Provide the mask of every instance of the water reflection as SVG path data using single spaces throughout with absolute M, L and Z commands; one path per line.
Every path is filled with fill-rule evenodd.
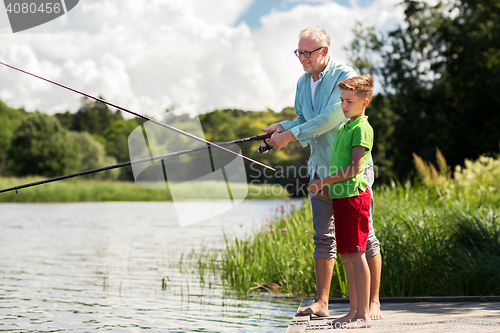
M 0 204 L 0 331 L 31 332 L 67 331 L 90 332 L 134 332 L 149 329 L 153 332 L 283 332 L 299 302 L 264 294 L 248 299 L 239 299 L 224 292 L 220 280 L 208 280 L 203 284 L 181 264 L 187 260 L 184 254 L 203 247 L 224 247 L 224 233 L 230 237 L 243 235 L 262 224 L 275 208 L 285 201 L 254 201 L 246 200 L 234 209 L 216 218 L 183 228 L 179 226 L 170 203 L 90 203 L 68 204 Z

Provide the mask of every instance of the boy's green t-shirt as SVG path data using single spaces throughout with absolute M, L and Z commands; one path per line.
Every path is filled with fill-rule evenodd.
M 352 147 L 357 146 L 366 147 L 363 159 L 362 168 L 360 172 L 355 176 L 347 180 L 329 185 L 330 187 L 330 198 L 335 199 L 357 196 L 359 193 L 358 188 L 364 192 L 367 188 L 368 184 L 364 176 L 364 171 L 369 161 L 370 152 L 373 145 L 373 130 L 368 121 L 368 117 L 364 116 L 357 119 L 351 123 L 347 122 L 340 126 L 334 145 L 331 160 L 330 171 L 330 175 L 340 171 L 351 163 L 352 157 Z

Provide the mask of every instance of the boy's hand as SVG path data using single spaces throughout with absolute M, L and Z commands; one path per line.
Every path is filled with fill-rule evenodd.
M 329 186 L 323 186 L 323 188 L 321 188 L 319 187 L 323 185 L 322 184 L 321 180 L 313 180 L 315 181 L 311 181 L 308 186 L 308 190 L 312 193 L 316 193 L 320 195 L 320 196 L 324 198 L 328 198 L 330 197 L 329 192 Z
M 321 197 L 329 199 L 330 197 L 329 190 L 329 186 L 324 186 L 322 190 L 319 193 L 319 194 Z
M 308 191 L 315 194 L 321 191 L 321 180 L 314 180 L 310 182 L 308 186 Z

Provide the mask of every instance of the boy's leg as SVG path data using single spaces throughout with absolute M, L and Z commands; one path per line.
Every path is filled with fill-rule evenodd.
M 359 328 L 370 327 L 371 320 L 369 311 L 370 291 L 370 274 L 364 251 L 354 253 L 346 254 L 351 262 L 353 267 L 355 280 L 356 298 L 357 305 L 356 310 L 356 314 L 352 320 L 352 325 L 348 325 L 353 328 Z
M 370 205 L 370 193 L 368 189 L 364 192 L 360 191 L 358 196 L 332 200 L 333 208 L 335 212 L 335 222 L 336 236 L 338 252 L 342 254 L 342 259 L 351 265 L 354 278 L 354 288 L 352 288 L 353 283 L 349 286 L 350 300 L 355 299 L 355 315 L 351 320 L 355 322 L 351 325 L 347 324 L 347 328 L 366 327 L 371 320 L 369 312 L 370 290 L 370 273 L 365 254 L 369 229 Z M 355 294 L 351 295 L 353 289 Z M 359 319 L 361 323 L 357 322 Z
M 344 322 L 348 322 L 354 318 L 356 314 L 357 301 L 356 298 L 356 289 L 355 282 L 353 265 L 348 256 L 344 254 L 340 254 L 342 259 L 342 261 L 345 267 L 346 277 L 348 286 L 349 298 L 349 303 L 350 307 L 349 312 L 345 315 L 332 321 L 331 324 L 335 328 L 340 328 Z

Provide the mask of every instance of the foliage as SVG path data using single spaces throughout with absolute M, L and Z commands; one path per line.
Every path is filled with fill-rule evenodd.
M 18 110 L 7 106 L 4 102 L 0 100 L 0 175 L 4 173 L 6 168 L 7 158 L 7 153 L 11 147 L 12 139 L 14 133 L 17 128 L 26 114 L 26 113 L 23 109 Z
M 280 113 L 269 110 L 256 112 L 252 112 L 239 110 L 218 110 L 200 115 L 200 121 L 207 140 L 217 142 L 222 142 L 263 134 L 262 129 L 274 123 L 284 120 L 291 120 L 297 118 L 293 108 L 285 108 Z M 279 151 L 273 150 L 266 154 L 257 153 L 257 147 L 264 145 L 264 141 L 245 144 L 241 146 L 242 152 L 245 155 L 264 164 L 269 165 L 286 174 L 306 182 L 308 180 L 307 169 L 307 162 L 309 155 L 309 148 L 304 149 L 298 142 L 293 141 Z M 257 184 L 262 183 L 277 183 L 287 187 L 293 195 L 301 195 L 305 194 L 304 189 L 296 186 L 289 180 L 259 167 L 245 162 L 248 182 Z
M 103 136 L 105 131 L 114 121 L 123 120 L 120 110 L 114 112 L 110 110 L 107 104 L 85 97 L 83 97 L 81 101 L 81 106 L 77 112 L 73 114 L 67 112 L 63 114 L 55 114 L 65 126 L 71 130 L 82 132 L 85 131 L 97 136 Z M 99 98 L 103 99 L 101 96 Z
M 383 84 L 384 106 L 392 111 L 384 113 L 391 118 L 381 129 L 388 129 L 393 133 L 390 142 L 381 147 L 375 146 L 374 150 L 382 148 L 384 155 L 376 159 L 376 163 L 382 162 L 388 169 L 383 171 L 389 177 L 403 179 L 411 176 L 413 152 L 427 160 L 433 160 L 434 147 L 440 147 L 452 166 L 461 163 L 466 159 L 475 159 L 482 154 L 495 151 L 500 140 L 500 115 L 497 111 L 500 100 L 497 92 L 500 87 L 500 40 L 496 36 L 500 34 L 500 5 L 498 1 L 476 0 L 438 1 L 434 6 L 425 1 L 405 0 L 401 2 L 404 8 L 405 20 L 403 24 L 386 34 L 376 34 L 372 28 L 363 29 L 358 25 L 355 31 L 356 38 L 349 48 L 352 63 L 360 69 L 370 71 L 378 77 Z M 378 114 L 382 109 L 374 103 L 368 108 L 368 114 Z M 379 124 L 372 124 L 375 130 Z
M 77 139 L 82 154 L 75 163 L 73 170 L 81 171 L 116 163 L 120 163 L 130 161 L 129 148 L 129 135 L 145 122 L 141 119 L 124 119 L 119 111 L 111 111 L 104 103 L 82 98 L 82 107 L 75 113 L 65 112 L 46 117 L 58 119 L 65 128 L 74 132 L 73 137 Z M 192 127 L 197 124 L 186 114 L 178 116 L 168 113 L 161 121 L 198 136 L 203 136 L 209 141 L 224 142 L 262 134 L 262 128 L 284 119 L 294 119 L 296 116 L 293 108 L 286 108 L 279 113 L 271 110 L 255 112 L 236 110 L 216 110 L 198 116 L 203 130 Z M 243 154 L 253 159 L 274 167 L 280 171 L 303 180 L 307 180 L 307 170 L 306 165 L 309 151 L 296 142 L 292 142 L 280 151 L 273 151 L 267 154 L 257 153 L 257 148 L 265 142 L 254 142 L 240 145 Z M 199 147 L 199 142 L 154 124 L 147 130 L 151 145 L 157 155 L 169 153 L 184 149 Z M 279 184 L 287 187 L 288 192 L 293 195 L 304 193 L 304 189 L 296 189 L 293 182 L 245 161 L 248 184 Z M 27 113 L 11 109 L 0 103 L 0 163 L 2 159 L 2 150 L 11 146 L 13 129 Z M 133 180 L 132 170 L 128 169 L 119 173 L 119 180 Z M 21 176 L 27 174 L 15 168 L 15 162 L 11 159 L 11 175 Z M 42 173 L 33 166 L 31 174 Z M 100 146 L 104 147 L 105 157 Z M 189 158 L 185 155 L 184 160 Z M 6 155 L 3 160 L 7 160 Z
M 380 295 L 388 297 L 500 295 L 500 192 L 498 186 L 500 179 L 500 159 L 481 157 L 475 161 L 465 161 L 466 168 L 459 167 L 455 168 L 455 177 L 451 178 L 450 169 L 438 149 L 439 171 L 432 164 L 416 158 L 423 186 L 391 182 L 391 186 L 383 185 L 374 190 L 375 201 L 374 227 L 381 245 L 382 269 Z M 302 207 L 293 209 L 290 215 L 284 214 L 283 206 L 277 210 L 278 216 L 252 235 L 237 239 L 226 240 L 227 248 L 208 256 L 200 255 L 198 266 L 211 267 L 210 272 L 200 270 L 198 274 L 219 274 L 224 282 L 239 293 L 246 295 L 257 289 L 275 292 L 280 291 L 295 295 L 315 295 L 315 280 L 312 256 L 313 248 L 311 206 L 307 199 Z M 332 283 L 333 296 L 346 295 L 344 267 L 337 264 Z
M 103 134 L 105 141 L 106 153 L 110 156 L 112 156 L 118 160 L 118 162 L 122 163 L 130 160 L 128 148 L 128 136 L 139 124 L 136 119 L 131 119 L 127 120 L 119 120 L 112 122 L 110 126 L 106 128 Z
M 311 206 L 307 203 L 300 207 L 296 207 L 294 203 L 290 203 L 291 212 L 287 214 L 285 205 L 276 208 L 276 217 L 269 219 L 268 224 L 253 235 L 249 235 L 244 239 L 226 240 L 226 247 L 223 251 L 221 256 L 220 273 L 223 281 L 240 293 L 245 295 L 257 290 L 265 290 L 273 292 L 283 292 L 292 295 L 314 295 L 316 286 L 312 256 L 313 246 L 311 239 L 313 232 Z M 333 293 L 337 296 L 347 295 L 346 285 L 343 280 L 338 278 L 336 273 L 332 283 Z
M 484 156 L 480 156 L 477 160 L 473 161 L 466 159 L 463 166 L 457 165 L 452 176 L 451 170 L 439 149 L 436 149 L 436 159 L 438 162 L 439 173 L 432 163 L 423 161 L 420 157 L 414 154 L 415 164 L 417 175 L 423 186 L 434 193 L 435 198 L 444 202 L 450 202 L 455 199 L 466 202 L 468 206 L 479 204 L 487 204 L 498 205 L 500 202 L 500 188 L 498 184 L 500 183 L 500 154 L 496 158 Z
M 424 160 L 414 153 L 413 154 L 414 162 L 417 173 L 417 175 L 424 186 L 428 187 L 432 187 L 445 184 L 449 181 L 451 174 L 450 169 L 447 164 L 446 160 L 439 149 L 440 148 L 436 148 L 436 160 L 438 161 L 439 169 L 439 173 L 436 168 L 432 163 L 423 161 Z
M 72 131 L 70 134 L 78 145 L 80 153 L 79 160 L 80 170 L 89 170 L 117 164 L 117 160 L 113 157 L 107 156 L 101 143 L 95 139 L 87 132 L 76 132 Z M 96 173 L 96 177 L 103 179 L 108 179 L 112 180 L 118 178 L 120 171 L 116 169 L 105 172 Z
M 42 113 L 35 112 L 26 116 L 13 135 L 11 147 L 8 153 L 9 163 L 9 168 L 18 175 L 24 176 L 29 175 L 40 175 L 50 177 L 62 175 L 74 172 L 78 170 L 78 164 L 79 152 L 77 144 L 72 138 L 67 130 L 62 127 L 57 119 Z
M 376 199 L 375 211 L 377 236 L 381 242 L 383 262 L 380 296 L 459 296 L 500 295 L 500 238 L 499 211 L 492 206 L 486 207 L 476 206 L 470 207 L 468 203 L 456 198 L 451 204 L 438 200 L 430 189 L 398 186 L 379 190 Z

